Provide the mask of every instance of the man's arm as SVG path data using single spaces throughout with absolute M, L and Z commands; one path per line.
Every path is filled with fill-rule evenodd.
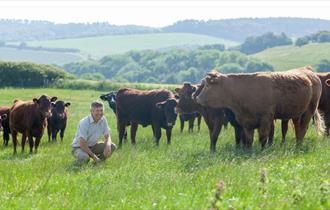
M 79 140 L 80 148 L 85 152 L 96 162 L 100 161 L 100 159 L 92 152 L 88 146 L 87 141 L 81 137 L 80 138 Z

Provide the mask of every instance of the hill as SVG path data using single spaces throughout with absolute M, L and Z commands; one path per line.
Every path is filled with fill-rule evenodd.
M 307 65 L 314 65 L 318 63 L 323 59 L 329 59 L 330 55 L 330 43 L 315 43 L 311 44 L 305 45 L 301 47 L 293 46 L 289 46 L 277 47 L 268 49 L 256 54 L 250 56 L 256 58 L 257 58 L 272 65 L 275 71 L 279 71 L 286 70 Z
M 66 53 L 54 52 L 44 51 L 26 50 L 20 49 L 22 50 L 14 49 L 15 48 L 0 47 L 0 60 L 5 61 L 27 61 L 36 63 L 47 64 L 54 64 L 61 65 L 72 62 L 76 62 L 84 60 L 84 58 L 82 55 L 74 53 Z
M 202 45 L 211 44 L 224 44 L 227 46 L 232 46 L 238 43 L 214 37 L 209 36 L 192 34 L 186 33 L 153 33 L 151 34 L 127 35 L 105 36 L 92 37 L 84 38 L 68 39 L 64 39 L 41 41 L 37 41 L 25 42 L 30 46 L 54 47 L 69 48 L 74 48 L 78 49 L 82 52 L 90 55 L 94 57 L 101 57 L 110 54 L 117 54 L 133 50 L 156 49 L 166 48 L 170 48 L 175 46 L 184 48 L 185 47 Z

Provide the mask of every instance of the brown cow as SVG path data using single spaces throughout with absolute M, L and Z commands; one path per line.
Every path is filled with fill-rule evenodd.
M 57 134 L 60 130 L 60 138 L 62 143 L 67 123 L 68 111 L 68 107 L 70 106 L 70 102 L 65 103 L 64 101 L 57 101 L 54 103 L 52 103 L 52 107 L 51 111 L 52 115 L 47 119 L 48 123 L 47 127 L 48 135 L 48 141 L 50 141 L 51 136 L 52 138 L 53 139 L 51 140 L 56 141 Z
M 318 108 L 323 115 L 324 119 L 325 127 L 325 133 L 328 137 L 329 136 L 330 122 L 330 73 L 317 73 L 317 74 L 321 81 L 322 85 L 322 92 Z
M 177 115 L 175 111 L 175 108 L 177 104 L 173 93 L 169 91 L 164 89 L 160 90 L 154 90 L 146 91 L 125 88 L 118 90 L 116 97 L 117 128 L 119 133 L 119 145 L 121 145 L 126 126 L 128 122 L 131 122 L 131 140 L 132 144 L 136 144 L 135 138 L 137 129 L 139 124 L 145 127 L 145 126 L 152 125 L 153 133 L 156 140 L 156 144 L 159 145 L 159 141 L 161 136 L 161 128 L 166 129 L 167 143 L 170 144 L 171 142 L 171 137 L 172 127 L 174 126 Z
M 200 131 L 201 118 L 201 114 L 197 112 L 193 112 L 195 113 L 179 113 L 180 125 L 180 131 L 182 134 L 184 127 L 185 120 L 186 121 L 188 121 L 189 130 L 187 131 L 192 132 L 193 132 L 194 124 L 195 119 L 197 118 L 197 121 L 198 131 Z
M 198 103 L 216 108 L 227 107 L 233 111 L 237 120 L 243 127 L 249 149 L 252 145 L 253 135 L 254 129 L 258 128 L 259 138 L 262 148 L 264 148 L 270 133 L 270 130 L 273 119 L 281 119 L 286 120 L 293 119 L 297 141 L 297 145 L 301 144 L 308 128 L 309 121 L 310 121 L 315 112 L 318 131 L 321 131 L 321 118 L 317 111 L 318 104 L 321 94 L 322 86 L 319 78 L 313 73 L 309 67 L 305 67 L 299 69 L 282 72 L 264 72 L 249 74 L 230 74 L 226 75 L 215 72 L 209 74 L 203 81 L 205 85 L 196 98 Z
M 53 97 L 50 99 L 47 95 L 42 95 L 39 99 L 35 98 L 31 101 L 27 101 L 27 102 L 19 100 L 15 100 L 13 107 L 11 109 L 9 122 L 12 135 L 14 150 L 14 154 L 18 152 L 16 151 L 17 141 L 17 134 L 22 132 L 22 153 L 24 150 L 25 142 L 28 137 L 30 149 L 30 153 L 32 153 L 33 145 L 35 145 L 35 152 L 37 152 L 38 147 L 45 128 L 47 125 L 47 117 L 51 117 L 51 102 L 57 101 L 57 97 Z M 33 137 L 37 138 L 36 139 L 34 144 Z
M 228 119 L 232 125 L 235 129 L 235 135 L 236 145 L 238 146 L 242 143 L 244 143 L 242 133 L 242 128 L 237 122 L 233 113 L 228 109 L 218 108 L 214 108 L 203 106 L 199 104 L 194 101 L 192 95 L 196 92 L 197 86 L 192 85 L 189 83 L 185 83 L 182 88 L 177 88 L 175 89 L 178 94 L 179 98 L 177 108 L 178 112 L 185 113 L 192 113 L 197 111 L 201 113 L 207 125 L 209 130 L 210 140 L 210 151 L 215 153 L 216 149 L 216 145 L 219 133 L 220 133 L 222 126 L 227 124 Z M 201 86 L 199 84 L 198 88 Z
M 0 108 L 0 115 L 2 119 L 3 138 L 4 142 L 4 146 L 8 146 L 10 130 L 9 124 L 10 108 L 11 107 L 5 106 L 1 107 Z M 1 124 L 0 122 L 0 126 L 1 128 Z

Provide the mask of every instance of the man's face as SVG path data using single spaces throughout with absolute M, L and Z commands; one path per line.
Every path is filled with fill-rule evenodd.
M 100 120 L 102 118 L 103 114 L 104 110 L 103 112 L 103 107 L 94 107 L 91 109 L 91 113 L 93 118 L 96 122 Z

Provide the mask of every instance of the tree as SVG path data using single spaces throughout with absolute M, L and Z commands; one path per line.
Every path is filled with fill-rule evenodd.
M 316 65 L 316 70 L 319 72 L 330 72 L 330 60 L 324 59 L 323 59 L 319 62 L 320 63 Z
M 238 64 L 234 63 L 228 63 L 216 68 L 217 69 L 222 73 L 226 74 L 229 73 L 240 73 L 244 72 L 244 68 Z
M 306 37 L 300 37 L 302 38 L 298 38 L 295 42 L 295 46 L 299 46 L 300 47 L 309 43 L 309 39 Z

